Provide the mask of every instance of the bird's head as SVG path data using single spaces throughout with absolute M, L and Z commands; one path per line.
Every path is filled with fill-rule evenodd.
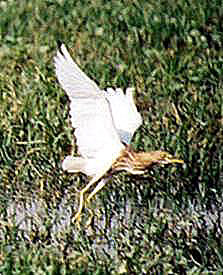
M 176 158 L 167 152 L 161 151 L 157 151 L 156 154 L 157 162 L 162 164 L 175 163 L 179 163 L 183 164 L 184 162 L 183 160 L 179 159 Z
M 141 163 L 142 163 L 146 166 L 151 166 L 149 165 L 157 163 L 160 164 L 167 164 L 178 163 L 183 164 L 184 162 L 185 161 L 176 158 L 169 153 L 164 151 L 153 151 L 151 152 L 145 152 L 137 154 L 137 156 Z

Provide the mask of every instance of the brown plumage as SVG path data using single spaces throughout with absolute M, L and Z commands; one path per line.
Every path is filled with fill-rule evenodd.
M 183 163 L 183 161 L 175 158 L 170 154 L 168 152 L 162 151 L 140 152 L 136 152 L 132 150 L 128 145 L 121 153 L 121 154 L 117 160 L 113 163 L 112 167 L 113 171 L 119 171 L 123 170 L 127 171 L 132 174 L 141 174 L 145 173 L 146 169 L 155 164 L 159 164 L 178 163 Z

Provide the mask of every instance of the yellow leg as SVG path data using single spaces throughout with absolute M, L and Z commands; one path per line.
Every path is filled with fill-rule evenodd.
M 90 187 L 95 183 L 95 179 L 92 179 L 87 185 L 87 186 L 80 191 L 80 198 L 79 207 L 78 211 L 72 220 L 72 221 L 76 221 L 78 224 L 80 221 L 81 213 L 83 209 L 84 203 L 84 196 L 85 192 L 87 192 Z
M 88 205 L 90 202 L 90 201 L 95 194 L 103 188 L 107 181 L 108 180 L 102 179 L 97 185 L 94 190 L 90 193 L 91 194 L 87 197 L 86 202 Z M 90 212 L 90 218 L 89 218 L 87 223 L 86 225 L 87 227 L 91 225 L 93 217 L 94 217 L 94 213 L 91 209 Z
M 89 208 L 90 216 L 87 221 L 86 223 L 86 227 L 89 227 L 92 223 L 92 222 L 94 215 L 94 211 L 90 209 Z
M 95 188 L 90 194 L 87 198 L 86 201 L 88 205 L 90 201 L 93 196 L 99 191 L 103 188 L 107 181 L 104 179 L 102 179 L 97 185 Z

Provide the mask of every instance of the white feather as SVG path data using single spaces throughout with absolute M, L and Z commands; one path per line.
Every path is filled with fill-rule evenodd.
M 71 57 L 64 44 L 62 44 L 61 49 L 57 51 L 57 55 L 54 58 L 54 62 L 56 70 L 56 74 L 59 82 L 68 95 L 68 96 L 72 98 L 72 97 L 76 98 L 77 97 L 81 98 L 96 97 L 100 97 L 100 90 L 94 81 L 93 81 L 83 72 L 81 70 Z
M 126 144 L 130 144 L 133 135 L 136 130 L 142 123 L 142 119 L 140 114 L 137 110 L 135 104 L 134 105 L 133 92 L 134 88 L 127 88 L 126 93 L 127 94 L 124 94 L 122 89 L 119 88 L 115 90 L 108 88 L 106 93 L 105 91 L 105 95 L 108 100 L 110 104 L 113 120 L 116 128 L 119 134 L 121 140 Z
M 110 110 L 109 104 L 104 95 L 103 91 L 100 90 L 96 84 L 85 75 L 73 61 L 70 56 L 64 45 L 61 46 L 61 53 L 59 50 L 55 58 L 54 57 L 57 78 L 62 87 L 68 95 L 71 101 L 70 106 L 70 112 L 72 125 L 75 129 L 75 134 L 77 141 L 78 151 L 81 156 L 86 159 L 85 166 L 85 173 L 88 175 L 96 178 L 102 176 L 111 166 L 114 161 L 119 155 L 121 151 L 124 147 L 121 142 L 117 132 L 114 126 Z M 68 162 L 69 158 L 64 160 L 63 167 L 69 167 L 69 171 L 76 171 L 75 162 L 71 159 L 70 166 Z M 73 162 L 74 167 L 71 166 Z

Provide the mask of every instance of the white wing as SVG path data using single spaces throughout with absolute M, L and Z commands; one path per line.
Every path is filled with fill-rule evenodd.
M 99 88 L 94 81 L 91 80 L 78 66 L 73 60 L 70 55 L 65 46 L 62 43 L 61 49 L 57 51 L 57 55 L 54 59 L 56 70 L 56 74 L 59 82 L 70 98 L 70 99 L 74 97 L 77 98 L 96 98 L 101 97 L 101 92 Z
M 54 59 L 57 77 L 62 87 L 68 95 L 71 101 L 70 108 L 70 112 L 72 125 L 75 129 L 75 135 L 77 140 L 78 150 L 81 155 L 85 158 L 91 158 L 99 160 L 100 159 L 110 164 L 117 158 L 120 152 L 124 148 L 120 140 L 118 134 L 114 126 L 108 102 L 105 97 L 103 91 L 100 90 L 96 84 L 86 76 L 74 62 L 68 52 L 65 46 L 63 44 Z
M 114 90 L 110 88 L 105 92 L 104 92 L 107 99 L 109 101 L 113 119 L 114 123 L 119 135 L 121 140 L 126 144 L 130 143 L 133 135 L 136 130 L 142 123 L 142 119 L 140 114 L 137 110 L 135 104 L 134 105 L 133 92 L 134 88 L 127 88 L 126 93 L 127 94 L 124 94 L 122 89 L 118 89 Z

